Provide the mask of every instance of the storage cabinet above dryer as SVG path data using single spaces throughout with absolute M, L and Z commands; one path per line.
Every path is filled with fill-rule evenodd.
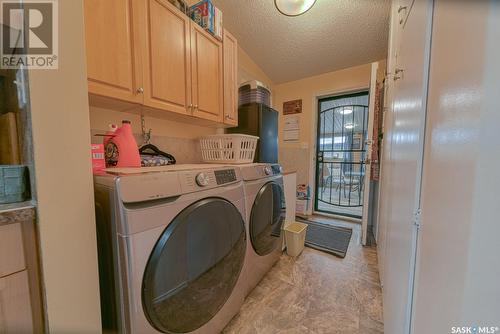
M 198 25 L 167 0 L 147 0 L 143 1 L 123 0 L 85 0 L 86 50 L 87 54 L 89 93 L 101 99 L 131 103 L 154 109 L 157 115 L 178 115 L 193 116 L 187 119 L 196 123 L 196 119 L 221 126 L 234 126 L 237 112 L 237 40 L 227 32 L 224 44 Z M 228 122 L 224 122 L 224 113 L 227 117 Z

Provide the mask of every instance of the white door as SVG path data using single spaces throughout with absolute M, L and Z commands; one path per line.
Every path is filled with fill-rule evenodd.
M 408 334 L 411 322 L 415 260 L 417 250 L 418 224 L 425 126 L 427 93 L 432 15 L 432 0 L 416 0 L 400 36 L 399 53 L 393 75 L 388 78 L 394 82 L 392 106 L 390 111 L 392 123 L 384 134 L 390 143 L 390 160 L 383 162 L 390 165 L 390 174 L 385 172 L 382 176 L 386 185 L 381 196 L 390 203 L 379 217 L 387 224 L 385 240 L 386 256 L 384 263 L 384 329 L 386 334 Z
M 365 143 L 366 154 L 365 174 L 364 178 L 363 195 L 364 201 L 362 217 L 362 244 L 366 245 L 367 241 L 368 221 L 369 217 L 370 199 L 371 158 L 371 152 L 373 144 L 373 132 L 375 108 L 375 101 L 377 73 L 379 65 L 378 62 L 373 62 L 371 68 L 371 73 L 370 92 L 369 103 L 368 120 L 367 135 Z

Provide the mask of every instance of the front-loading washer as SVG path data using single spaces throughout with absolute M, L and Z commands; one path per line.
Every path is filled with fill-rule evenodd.
M 157 172 L 128 175 L 104 175 L 95 177 L 95 190 L 102 318 L 104 331 L 123 333 L 219 333 L 239 310 L 244 300 L 246 289 L 242 274 L 247 250 L 247 237 L 245 229 L 245 200 L 240 170 L 233 167 L 191 166 L 185 171 L 181 165 L 170 168 L 166 167 Z
M 283 186 L 282 167 L 277 164 L 267 164 L 257 163 L 255 164 L 241 165 L 240 168 L 242 174 L 246 203 L 246 226 L 249 239 L 247 247 L 247 257 L 245 268 L 246 295 L 251 292 L 260 281 L 279 259 L 282 252 L 282 226 L 285 219 L 285 210 L 286 210 Z

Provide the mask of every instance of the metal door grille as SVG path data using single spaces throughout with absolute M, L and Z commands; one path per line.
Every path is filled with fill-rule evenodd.
M 352 217 L 360 218 L 362 214 L 363 198 L 363 187 L 366 168 L 365 164 L 366 150 L 365 143 L 367 136 L 368 114 L 368 92 L 355 94 L 319 100 L 318 135 L 316 165 L 316 185 L 315 210 Z

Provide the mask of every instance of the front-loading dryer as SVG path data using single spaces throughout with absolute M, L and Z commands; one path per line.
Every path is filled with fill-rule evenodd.
M 95 177 L 95 188 L 101 299 L 103 326 L 105 331 L 124 333 L 219 333 L 239 310 L 244 300 L 246 287 L 242 279 L 247 247 L 247 239 L 244 220 L 245 214 L 245 201 L 240 169 L 231 167 L 191 166 L 186 171 L 180 166 L 162 168 L 161 172 L 116 176 L 108 175 Z
M 247 258 L 245 266 L 245 272 L 246 294 L 250 293 L 264 276 L 280 258 L 282 251 L 282 226 L 285 219 L 285 200 L 284 196 L 282 170 L 280 165 L 276 164 L 266 164 L 259 163 L 255 164 L 243 165 L 240 168 L 242 174 L 246 201 L 246 211 L 247 233 L 249 237 L 249 241 L 247 247 Z

